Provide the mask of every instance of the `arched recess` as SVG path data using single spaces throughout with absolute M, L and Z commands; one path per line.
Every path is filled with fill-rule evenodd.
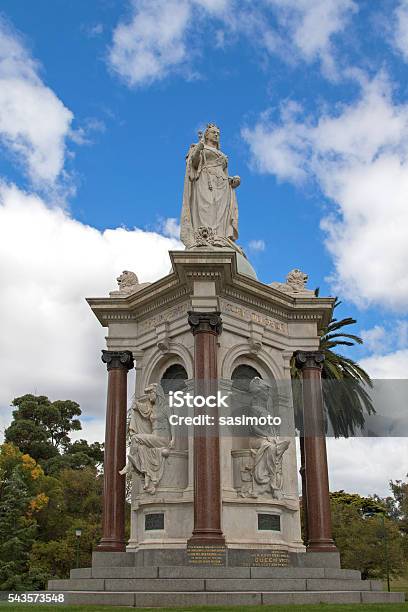
M 174 392 L 180 390 L 185 389 L 185 382 L 188 378 L 186 370 L 183 365 L 176 363 L 177 364 L 170 365 L 165 371 L 160 381 L 162 387 L 165 393 L 169 393 L 170 390 Z
M 241 365 L 246 365 L 255 369 L 265 381 L 273 379 L 278 380 L 282 377 L 282 370 L 270 354 L 262 349 L 255 354 L 249 352 L 248 345 L 243 343 L 235 346 L 228 351 L 223 360 L 221 366 L 221 379 L 230 380 L 235 369 Z
M 144 369 L 143 378 L 143 385 L 144 387 L 150 384 L 160 382 L 166 372 L 171 366 L 180 365 L 186 370 L 188 380 L 193 377 L 193 359 L 188 350 L 182 344 L 171 343 L 169 351 L 164 354 L 161 350 L 157 349 L 149 360 Z

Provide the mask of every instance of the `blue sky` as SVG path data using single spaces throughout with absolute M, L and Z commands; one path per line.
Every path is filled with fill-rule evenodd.
M 0 46 L 0 221 L 2 284 L 8 296 L 0 308 L 6 336 L 7 380 L 0 399 L 6 424 L 9 400 L 27 390 L 68 397 L 76 387 L 79 399 L 97 419 L 103 398 L 103 368 L 88 357 L 103 345 L 103 334 L 82 303 L 84 295 L 105 294 L 115 286 L 115 277 L 123 268 L 134 269 L 142 280 L 153 280 L 168 272 L 167 250 L 179 246 L 174 228 L 180 214 L 185 155 L 198 130 L 211 120 L 221 127 L 221 148 L 228 154 L 230 173 L 242 176 L 238 191 L 240 241 L 263 282 L 283 281 L 288 271 L 297 266 L 309 274 L 311 289 L 319 286 L 322 295 L 339 295 L 343 302 L 339 315 L 358 318 L 356 329 L 367 339 L 363 347 L 352 350 L 374 377 L 408 377 L 407 263 L 408 255 L 408 1 L 388 0 L 378 3 L 353 0 L 188 0 L 112 1 L 38 0 L 31 11 L 24 0 L 1 1 Z M 14 366 L 22 352 L 30 366 L 29 376 Z

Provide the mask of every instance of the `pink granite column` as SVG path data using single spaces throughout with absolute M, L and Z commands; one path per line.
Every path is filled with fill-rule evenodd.
M 100 543 L 97 547 L 96 551 L 122 552 L 126 550 L 125 531 L 125 496 L 126 476 L 118 473 L 126 463 L 127 394 L 127 373 L 133 366 L 133 357 L 131 351 L 114 351 L 102 350 L 102 361 L 107 364 L 108 380 L 104 459 L 104 480 L 103 503 L 102 536 Z

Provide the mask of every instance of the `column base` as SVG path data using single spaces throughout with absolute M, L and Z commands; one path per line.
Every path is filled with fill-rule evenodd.
M 102 539 L 100 543 L 94 548 L 95 552 L 126 552 L 126 541 L 110 540 Z
M 306 547 L 307 552 L 330 553 L 337 553 L 338 549 L 336 547 L 333 540 L 309 540 Z
M 225 538 L 221 530 L 212 530 L 208 531 L 199 531 L 193 532 L 192 536 L 187 540 L 187 547 L 199 545 L 226 546 Z

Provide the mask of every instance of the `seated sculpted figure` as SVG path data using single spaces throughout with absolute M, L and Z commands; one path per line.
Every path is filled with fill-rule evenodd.
M 174 432 L 169 420 L 170 414 L 169 407 L 161 385 L 157 384 L 151 384 L 145 390 L 145 395 L 133 402 L 132 413 L 129 424 L 130 446 L 127 464 L 120 472 L 122 475 L 134 471 L 144 478 L 143 490 L 153 495 L 164 473 L 165 461 L 169 454 L 169 449 L 174 448 Z
M 281 498 L 283 486 L 283 471 L 282 467 L 283 455 L 289 446 L 290 442 L 286 440 L 280 440 L 273 425 L 251 425 L 251 433 L 250 442 L 253 458 L 252 474 L 254 491 L 261 493 L 270 492 L 274 498 Z M 251 382 L 249 386 L 251 397 L 251 416 L 262 417 L 273 415 L 272 404 L 271 387 L 256 376 Z
M 215 124 L 208 124 L 204 133 L 197 144 L 192 144 L 187 155 L 181 221 L 181 241 L 189 248 L 196 246 L 201 246 L 229 247 L 242 253 L 241 249 L 235 242 L 238 237 L 238 210 L 235 190 L 240 184 L 240 176 L 234 176 L 230 177 L 228 173 L 228 158 L 220 149 L 220 130 Z

